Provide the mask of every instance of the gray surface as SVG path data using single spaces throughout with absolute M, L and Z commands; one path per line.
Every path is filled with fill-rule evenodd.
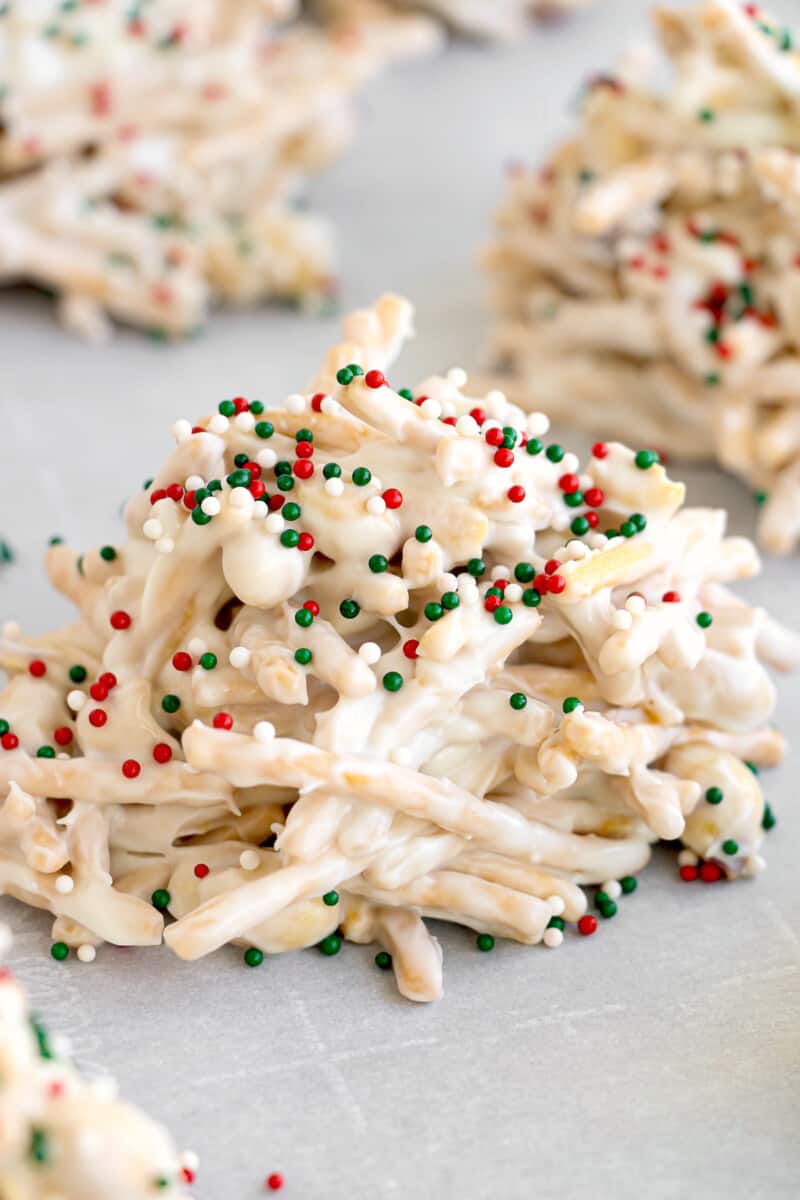
M 765 782 L 780 821 L 767 846 L 770 869 L 758 882 L 710 887 L 677 883 L 673 855 L 662 851 L 616 919 L 591 939 L 569 937 L 558 952 L 505 944 L 483 956 L 467 932 L 445 929 L 446 996 L 427 1009 L 401 1001 L 365 949 L 348 946 L 332 961 L 308 951 L 247 971 L 234 949 L 189 966 L 164 953 L 105 949 L 93 967 L 54 964 L 47 955 L 48 920 L 9 904 L 2 908 L 18 932 L 17 954 L 39 1006 L 72 1035 L 82 1062 L 117 1073 L 126 1093 L 170 1121 L 179 1141 L 202 1154 L 198 1200 L 255 1198 L 268 1171 L 284 1172 L 286 1199 L 434 1197 L 559 1200 L 695 1197 L 789 1198 L 798 1196 L 800 909 L 794 851 L 800 836 L 790 764 Z M 341 231 L 345 304 L 361 304 L 385 288 L 406 290 L 417 303 L 420 335 L 399 375 L 410 381 L 431 368 L 475 362 L 484 327 L 481 285 L 471 259 L 501 190 L 501 164 L 522 152 L 535 157 L 566 127 L 565 105 L 588 68 L 611 61 L 622 30 L 642 24 L 643 4 L 618 1 L 513 52 L 482 54 L 464 47 L 432 67 L 405 68 L 372 90 L 358 147 L 316 190 Z M 84 546 L 115 538 L 117 506 L 167 451 L 171 419 L 202 412 L 226 394 L 281 395 L 302 384 L 337 326 L 284 314 L 220 315 L 201 342 L 168 351 L 122 333 L 109 349 L 89 351 L 56 329 L 44 300 L 0 296 L 0 528 L 19 549 L 19 564 L 0 573 L 0 612 L 38 631 L 62 619 L 68 610 L 46 587 L 39 561 L 45 538 L 58 530 Z M 764 576 L 743 590 L 797 624 L 800 571 L 795 560 L 766 563 Z M 690 473 L 692 500 L 728 505 L 734 530 L 751 532 L 753 509 L 744 488 L 709 469 Z M 800 710 L 800 680 L 784 681 L 778 723 L 791 734 Z

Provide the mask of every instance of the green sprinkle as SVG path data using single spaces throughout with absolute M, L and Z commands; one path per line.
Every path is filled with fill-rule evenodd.
M 249 460 L 248 455 L 243 452 L 241 453 L 237 453 L 234 457 L 234 462 L 235 466 L 240 468 L 244 467 Z
M 765 803 L 762 819 L 762 828 L 766 831 L 771 830 L 777 824 L 777 819 L 769 803 Z
M 205 526 L 213 519 L 210 515 L 203 512 L 202 508 L 198 506 L 192 510 L 191 518 L 194 523 L 200 526 Z
M 502 599 L 503 597 L 503 591 L 499 587 L 493 586 L 488 588 L 485 594 L 484 598 L 495 597 Z
M 309 648 L 301 647 L 294 652 L 294 658 L 297 663 L 304 666 L 309 664 L 312 660 L 313 656 L 312 652 Z
M 259 948 L 251 947 L 244 952 L 243 958 L 246 965 L 250 967 L 257 967 L 261 965 L 264 957 L 263 953 Z
M 348 619 L 354 619 L 360 614 L 360 605 L 354 599 L 344 599 L 339 606 L 339 611 L 343 618 Z
M 565 493 L 563 496 L 564 501 L 567 506 L 573 508 L 580 507 L 584 502 L 583 492 L 577 491 L 573 493 Z
M 109 545 L 104 545 L 100 550 L 100 555 L 103 560 L 109 562 L 114 561 L 117 557 L 117 552 L 113 546 Z
M 705 611 L 703 611 L 697 614 L 696 619 L 697 624 L 702 628 L 707 628 L 711 626 L 713 622 L 713 618 L 711 614 Z
M 350 363 L 347 368 L 351 373 L 353 377 L 359 376 L 363 376 L 364 374 L 363 368 L 359 365 L 354 363 Z
M 338 934 L 332 933 L 321 940 L 318 944 L 318 948 L 324 956 L 333 956 L 339 953 L 342 943 L 341 938 Z
M 631 894 L 636 891 L 638 884 L 636 877 L 628 875 L 623 877 L 619 880 L 623 893 L 627 895 Z
M 336 462 L 330 462 L 323 467 L 323 475 L 325 479 L 337 478 L 341 476 L 342 473 L 341 468 Z
M 424 544 L 430 541 L 433 536 L 431 528 L 428 526 L 423 524 L 416 527 L 415 534 L 415 538 L 419 543 Z
M 398 395 L 407 400 L 413 402 L 414 398 L 411 390 L 407 388 L 403 388 L 398 391 Z
M 295 438 L 296 442 L 313 442 L 314 438 L 313 432 L 306 428 L 300 428 L 295 434 Z
M 698 111 L 698 119 L 703 123 L 710 123 L 714 121 L 716 114 L 711 108 L 703 108 Z
M 530 455 L 538 455 L 543 450 L 543 444 L 540 439 L 535 437 L 529 439 L 526 445 L 526 452 Z
M 726 839 L 722 844 L 722 850 L 727 855 L 734 855 L 738 853 L 739 849 L 739 845 L 737 841 L 733 839 Z
M 9 732 L 10 728 L 9 722 L 5 719 L 0 719 L 0 736 L 4 736 L 5 734 Z
M 528 588 L 523 591 L 522 598 L 523 604 L 528 607 L 538 607 L 541 602 L 541 595 L 538 590 L 532 588 Z
M 291 474 L 292 470 L 292 464 L 287 460 L 280 460 L 275 463 L 273 470 L 276 476 L 279 477 L 286 474 Z
M 236 407 L 232 400 L 224 400 L 218 404 L 218 412 L 222 415 L 229 418 L 234 416 L 236 412 Z
M 617 914 L 618 910 L 617 904 L 612 900 L 608 899 L 607 903 L 598 906 L 602 916 L 606 919 L 610 919 Z
M 468 573 L 477 579 L 481 577 L 485 574 L 486 568 L 485 563 L 479 558 L 471 558 L 466 565 L 466 569 Z
M 69 955 L 69 947 L 62 941 L 57 941 L 52 944 L 50 950 L 51 956 L 57 961 L 63 962 Z
M 38 1164 L 44 1164 L 48 1161 L 49 1155 L 49 1150 L 47 1136 L 45 1132 L 39 1128 L 33 1127 L 31 1133 L 31 1137 L 29 1153 L 32 1160 Z
M 282 491 L 291 491 L 294 487 L 294 479 L 291 474 L 287 473 L 279 476 L 276 481 L 278 489 Z
M 79 574 L 79 575 L 83 576 L 84 573 L 83 568 L 83 563 L 84 555 L 79 555 L 76 561 L 76 568 Z
M 287 521 L 294 521 L 300 518 L 302 514 L 301 506 L 294 502 L 288 501 L 282 507 L 280 511 L 283 518 Z
M 721 789 L 717 786 L 712 786 L 707 789 L 705 793 L 705 798 L 708 803 L 712 805 L 718 805 L 723 801 L 724 795 Z
M 622 536 L 618 530 L 611 528 L 605 531 L 606 538 L 610 540 Z
M 388 970 L 392 965 L 392 957 L 387 951 L 380 951 L 375 956 L 374 961 L 377 967 L 382 970 Z
M 272 423 L 268 421 L 258 421 L 254 427 L 254 431 L 259 438 L 264 439 L 268 439 L 272 437 L 274 433 L 274 427 Z
M 553 916 L 548 922 L 547 928 L 554 928 L 563 931 L 565 927 L 565 921 L 561 917 Z
M 383 687 L 388 691 L 394 693 L 398 692 L 403 687 L 403 676 L 398 672 L 392 671 L 385 674 L 382 679 Z
M 280 535 L 280 543 L 287 548 L 295 548 L 298 544 L 300 535 L 296 529 L 285 529 Z
M 592 182 L 596 174 L 590 168 L 581 168 L 578 174 L 578 179 L 581 184 L 588 184 Z
M 565 698 L 562 704 L 562 711 L 566 714 L 574 712 L 582 703 L 578 697 L 572 696 Z
M 333 907 L 337 905 L 339 901 L 339 894 L 335 890 L 325 893 L 322 897 L 323 903 L 329 907 Z
M 339 370 L 336 375 L 337 382 L 342 386 L 347 386 L 352 382 L 353 376 L 349 368 L 346 367 Z
M 367 467 L 356 467 L 352 473 L 352 481 L 354 485 L 361 487 L 366 486 L 372 480 L 372 473 Z
M 745 759 L 745 765 L 755 776 L 759 776 L 759 769 L 757 765 L 753 762 Z
M 646 517 L 640 513 L 632 513 L 630 519 L 630 520 L 634 525 L 637 531 L 640 532 L 644 531 L 647 525 Z
M 752 496 L 756 504 L 760 506 L 766 503 L 769 497 L 769 493 L 765 490 L 761 489 L 753 490 Z
M 523 583 L 529 582 L 534 578 L 536 571 L 532 564 L 528 562 L 521 561 L 515 566 L 514 573 L 515 578 L 518 582 Z
M 313 613 L 303 607 L 295 612 L 294 617 L 295 623 L 302 628 L 307 628 L 311 626 L 314 620 Z
M 459 607 L 460 603 L 460 599 L 457 593 L 453 591 L 448 591 L 443 594 L 441 598 L 441 603 L 443 608 L 448 611 L 451 611 Z
M 162 697 L 161 706 L 164 712 L 171 714 L 177 712 L 181 705 L 181 700 L 176 694 L 166 694 Z
M 250 404 L 250 410 L 251 414 L 256 415 L 261 415 L 264 410 L 264 406 L 262 402 L 258 401 L 252 401 Z
M 443 615 L 444 611 L 442 605 L 437 602 L 428 602 L 424 608 L 424 616 L 430 621 L 434 622 L 439 620 Z
M 488 952 L 494 949 L 495 939 L 491 934 L 485 933 L 480 933 L 476 939 L 476 944 L 478 949 L 483 952 Z
M 48 545 L 54 546 L 63 544 L 63 538 L 55 534 L 48 539 Z M 145 491 L 154 481 L 150 480 L 145 482 L 144 487 Z
M 595 896 L 595 903 L 598 908 L 601 908 L 605 905 L 611 902 L 611 897 L 604 890 L 598 890 Z
M 231 488 L 248 487 L 252 481 L 251 471 L 237 468 L 226 477 L 226 481 Z M 291 470 L 291 466 L 288 468 Z
M 171 900 L 170 892 L 165 889 L 157 889 L 152 893 L 151 900 L 154 907 L 162 912 L 167 909 Z
M 625 521 L 621 524 L 620 529 L 622 536 L 626 538 L 630 538 L 636 535 L 639 531 L 635 523 L 630 519 Z
M 206 652 L 201 655 L 199 662 L 200 666 L 205 670 L 212 670 L 217 666 L 218 660 L 216 655 L 212 652 Z
M 50 759 L 55 758 L 55 752 L 54 748 L 48 745 L 43 745 L 37 749 L 36 756 L 40 758 L 46 758 Z
M 570 528 L 573 533 L 578 536 L 582 536 L 588 532 L 590 528 L 589 522 L 585 516 L 577 516 L 571 523 Z
M 704 377 L 704 384 L 709 387 L 718 386 L 721 382 L 721 375 L 716 372 L 709 372 Z
M 80 683 L 84 682 L 87 676 L 86 668 L 80 664 L 75 664 L 69 668 L 69 678 L 74 683 Z
M 162 1190 L 171 1186 L 172 1182 L 168 1177 L 160 1176 L 153 1179 L 153 1186 L 158 1189 Z
M 524 709 L 527 705 L 527 697 L 524 693 L 516 692 L 509 697 L 509 703 L 512 709 L 519 711 Z
M 511 608 L 506 605 L 501 605 L 493 612 L 494 621 L 501 625 L 507 625 L 513 620 L 513 614 Z
M 545 451 L 547 459 L 554 463 L 560 463 L 564 456 L 564 449 L 558 444 L 550 444 Z
M 370 557 L 368 561 L 368 565 L 371 572 L 376 574 L 383 573 L 388 569 L 388 561 L 386 557 L 379 554 L 375 554 Z
M 205 490 L 210 494 L 222 490 L 222 485 L 221 480 L 217 479 L 212 479 L 208 481 Z
M 647 470 L 660 461 L 659 455 L 656 451 L 649 449 L 638 450 L 635 456 L 635 465 L 641 470 Z

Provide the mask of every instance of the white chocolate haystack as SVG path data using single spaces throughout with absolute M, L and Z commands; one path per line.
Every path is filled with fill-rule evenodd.
M 293 207 L 293 197 L 305 176 L 326 166 L 351 137 L 351 98 L 394 51 L 389 39 L 377 28 L 343 34 L 298 22 L 296 0 L 162 0 L 64 4 L 51 0 L 0 5 L 0 282 L 33 282 L 57 293 L 61 317 L 85 336 L 102 337 L 109 331 L 109 316 L 170 338 L 190 334 L 204 321 L 211 301 L 245 305 L 266 297 L 317 302 L 328 295 L 332 282 L 332 255 L 327 227 Z
M 357 22 L 380 23 L 388 27 L 411 14 L 425 13 L 447 27 L 471 37 L 507 40 L 523 36 L 534 19 L 549 20 L 587 7 L 593 0 L 315 0 L 316 8 L 327 16 L 349 23 Z
M 51 1035 L 29 1008 L 25 991 L 8 968 L 0 966 L 0 1195 L 7 1200 L 151 1200 L 155 1195 L 167 1200 L 188 1196 L 185 1185 L 194 1178 L 195 1155 L 179 1156 L 167 1132 L 138 1109 L 117 1099 L 114 1084 L 108 1079 L 89 1082 L 81 1078 L 62 1047 L 62 1039 Z M 8 931 L 0 925 L 0 960 L 10 941 Z
M 529 401 L 572 423 L 632 437 L 687 457 L 713 457 L 751 483 L 763 505 L 759 531 L 766 549 L 788 553 L 800 538 L 800 62 L 793 35 L 754 6 L 733 0 L 705 0 L 689 10 L 656 9 L 655 24 L 674 73 L 665 91 L 656 88 L 652 63 L 593 80 L 584 96 L 581 128 L 541 170 L 515 174 L 487 257 L 499 319 L 493 342 L 494 355 Z
M 499 393 L 470 397 L 460 368 L 401 394 L 383 379 L 412 326 L 410 305 L 389 295 L 346 321 L 346 341 L 331 351 L 309 390 L 272 407 L 237 397 L 197 424 L 175 423 L 176 446 L 157 475 L 126 507 L 127 542 L 83 554 L 55 544 L 46 559 L 51 580 L 80 610 L 76 624 L 34 639 L 7 625 L 0 649 L 11 682 L 0 696 L 0 890 L 55 914 L 53 938 L 70 946 L 166 944 L 190 960 L 233 942 L 249 947 L 249 959 L 316 944 L 329 953 L 339 949 L 339 934 L 390 950 L 400 991 L 418 1001 L 442 992 L 442 955 L 423 918 L 444 918 L 488 935 L 553 945 L 587 907 L 582 885 L 616 880 L 642 869 L 657 838 L 677 839 L 732 877 L 759 870 L 764 800 L 746 760 L 770 765 L 782 757 L 782 740 L 770 725 L 775 695 L 760 660 L 784 669 L 797 660 L 798 646 L 766 617 L 733 596 L 728 583 L 758 571 L 757 557 L 747 540 L 726 537 L 724 512 L 683 508 L 684 491 L 648 453 L 599 443 L 586 467 L 556 444 L 545 446 L 546 416 L 525 414 Z M 177 919 L 164 932 L 161 908 Z

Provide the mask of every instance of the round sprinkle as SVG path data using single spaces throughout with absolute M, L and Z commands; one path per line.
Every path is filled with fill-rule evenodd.
M 545 452 L 547 458 L 554 463 L 559 463 L 563 460 L 565 452 L 559 444 L 554 443 L 548 446 Z
M 295 612 L 294 617 L 295 623 L 302 628 L 308 628 L 313 624 L 314 616 L 312 612 L 304 608 L 302 608 Z
M 96 957 L 96 950 L 94 946 L 88 943 L 85 943 L 77 948 L 77 956 L 80 961 L 85 964 L 89 964 L 95 961 Z
M 136 759 L 126 759 L 122 764 L 121 770 L 124 777 L 128 779 L 133 779 L 137 778 L 141 771 L 141 765 Z
M 216 668 L 218 660 L 216 655 L 211 652 L 205 652 L 200 656 L 199 665 L 206 671 Z
M 277 1172 L 272 1172 L 267 1178 L 266 1183 L 269 1190 L 277 1191 L 283 1187 L 284 1180 L 282 1175 Z
M 566 714 L 570 714 L 580 707 L 582 703 L 578 697 L 571 696 L 566 698 L 565 699 L 562 704 L 562 711 Z
M 726 839 L 722 844 L 722 850 L 727 855 L 734 855 L 738 853 L 739 849 L 739 845 L 737 841 L 733 839 Z
M 352 473 L 352 481 L 354 485 L 361 487 L 366 486 L 372 480 L 372 473 L 367 467 L 356 467 Z
M 597 929 L 597 920 L 592 914 L 585 914 L 578 922 L 578 928 L 580 933 L 584 936 L 589 936 L 595 933 Z
M 335 890 L 325 893 L 322 897 L 323 903 L 329 907 L 335 907 L 339 902 L 339 894 Z
M 383 687 L 388 691 L 392 693 L 398 692 L 403 687 L 403 676 L 398 672 L 392 671 L 384 674 L 382 681 Z
M 28 670 L 31 675 L 36 678 L 41 678 L 46 674 L 47 668 L 45 662 L 39 659 L 34 659 L 29 664 Z
M 215 729 L 229 730 L 233 728 L 233 717 L 228 712 L 219 712 L 215 714 L 212 724 Z
M 443 608 L 448 611 L 451 611 L 459 607 L 460 603 L 460 599 L 457 593 L 453 591 L 446 591 L 441 598 L 441 604 Z
M 424 544 L 430 541 L 433 535 L 430 527 L 426 525 L 418 525 L 415 531 L 415 539 L 419 542 Z
M 696 622 L 700 627 L 705 629 L 711 626 L 713 622 L 713 618 L 711 614 L 706 611 L 702 611 L 696 615 Z
M 338 463 L 333 462 L 326 464 L 323 468 L 323 475 L 326 480 L 340 477 L 342 473 L 341 468 Z
M 117 610 L 111 614 L 110 621 L 111 626 L 116 630 L 125 630 L 129 628 L 131 624 L 131 618 L 129 614 L 123 610 Z
M 476 939 L 476 944 L 478 949 L 483 952 L 488 952 L 494 949 L 495 939 L 491 934 L 485 933 L 480 933 Z
M 629 895 L 636 891 L 638 884 L 636 877 L 628 875 L 621 878 L 619 881 L 621 888 L 623 894 Z
M 712 805 L 718 805 L 723 801 L 724 795 L 722 790 L 717 786 L 712 786 L 707 789 L 705 793 L 705 798 L 708 803 Z
M 388 560 L 384 555 L 376 554 L 370 557 L 368 561 L 368 565 L 371 572 L 377 574 L 385 572 L 388 567 Z
M 360 612 L 360 605 L 353 599 L 344 599 L 339 606 L 339 611 L 342 617 L 349 620 L 356 618 Z
M 246 965 L 250 967 L 257 967 L 262 964 L 264 955 L 262 951 L 255 947 L 249 947 L 244 953 L 243 958 Z
M 43 745 L 37 749 L 36 754 L 37 757 L 50 759 L 55 758 L 55 752 L 54 748 L 48 745 Z
M 117 556 L 117 551 L 112 545 L 104 545 L 99 552 L 102 559 L 107 562 L 111 562 L 115 560 Z
M 506 625 L 510 623 L 513 618 L 513 614 L 511 608 L 506 605 L 501 605 L 493 612 L 494 620 L 501 625 Z
M 195 876 L 200 879 L 207 877 L 210 872 L 210 869 L 206 863 L 199 863 L 195 865 L 193 872 Z
M 638 450 L 635 456 L 635 466 L 641 470 L 649 469 L 660 461 L 659 455 L 656 451 L 648 449 Z
M 509 703 L 512 709 L 519 711 L 523 709 L 527 706 L 527 698 L 525 694 L 520 692 L 514 692 L 509 699 Z
M 168 763 L 172 758 L 172 749 L 168 744 L 163 742 L 156 744 L 153 748 L 152 755 L 154 760 L 161 765 Z
M 466 568 L 468 573 L 477 579 L 481 577 L 485 574 L 486 568 L 485 563 L 480 558 L 473 558 L 468 561 Z
M 430 621 L 434 622 L 439 620 L 444 615 L 444 610 L 441 604 L 435 601 L 426 603 L 424 610 L 425 617 Z
M 165 889 L 157 889 L 152 893 L 151 900 L 152 905 L 158 910 L 163 911 L 167 909 L 171 901 L 170 893 Z
M 328 956 L 333 956 L 339 953 L 341 946 L 341 938 L 337 933 L 332 933 L 321 940 L 318 944 L 318 948 L 323 955 Z
M 382 970 L 388 970 L 392 965 L 392 957 L 387 951 L 381 951 L 376 954 L 374 960 L 377 967 Z
M 528 588 L 523 591 L 522 599 L 523 604 L 528 607 L 538 607 L 541 602 L 541 595 L 539 591 L 533 588 Z
M 549 921 L 547 928 L 557 929 L 563 931 L 565 927 L 565 921 L 560 916 L 552 916 Z
M 274 433 L 274 427 L 272 423 L 268 421 L 258 421 L 254 427 L 254 431 L 258 437 L 265 440 L 271 438 Z
M 85 667 L 79 664 L 75 664 L 69 668 L 69 677 L 72 682 L 78 684 L 84 682 L 87 676 L 87 672 Z
M 69 947 L 63 941 L 59 941 L 52 944 L 50 950 L 51 956 L 57 961 L 65 961 L 69 954 Z

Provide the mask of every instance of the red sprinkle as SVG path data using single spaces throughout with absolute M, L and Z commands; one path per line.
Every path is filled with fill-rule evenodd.
M 494 463 L 500 468 L 508 468 L 514 463 L 514 454 L 509 448 L 499 448 L 494 455 Z
M 195 1172 L 188 1167 L 183 1167 L 181 1170 L 181 1176 L 184 1182 L 190 1184 L 194 1182 L 196 1177 Z M 195 873 L 197 873 L 197 868 L 195 868 Z
M 609 449 L 606 443 L 598 440 L 592 447 L 592 456 L 598 459 L 603 459 L 608 455 Z
M 680 876 L 682 880 L 688 882 L 695 881 L 698 876 L 698 871 L 696 866 L 688 864 L 680 867 Z
M 547 591 L 551 593 L 558 594 L 562 593 L 566 587 L 566 579 L 562 576 L 558 574 L 554 574 L 548 577 Z
M 137 760 L 132 759 L 128 759 L 123 762 L 121 770 L 125 778 L 132 779 L 136 778 L 140 774 L 141 766 Z
M 253 496 L 255 500 L 261 500 L 266 492 L 266 486 L 262 480 L 254 479 L 248 487 L 249 493 Z
M 402 649 L 405 656 L 409 659 L 415 660 L 418 656 L 419 641 L 416 639 L 409 639 L 403 644 Z
M 704 862 L 700 868 L 700 877 L 704 882 L 711 883 L 719 881 L 722 877 L 723 872 L 719 865 L 712 861 Z
M 198 878 L 202 879 L 208 875 L 210 870 L 207 864 L 199 863 L 194 868 L 194 875 Z
M 559 561 L 552 558 L 545 563 L 544 570 L 547 575 L 551 575 L 555 573 L 561 565 Z
M 389 488 L 382 493 L 382 497 L 388 509 L 398 509 L 403 503 L 403 495 L 397 488 Z
M 605 499 L 605 495 L 601 488 L 593 487 L 587 490 L 584 494 L 584 501 L 589 507 L 596 508 L 602 506 Z
M 497 608 L 499 608 L 502 602 L 500 597 L 492 595 L 493 596 L 487 596 L 484 601 L 484 609 L 492 614 Z
M 176 670 L 184 672 L 190 670 L 192 666 L 192 658 L 187 652 L 177 652 L 173 655 L 172 664 Z
M 251 480 L 260 479 L 262 472 L 261 466 L 256 462 L 250 460 L 245 463 L 243 469 L 248 470 L 251 476 Z M 299 452 L 299 446 L 298 448 L 298 454 Z
M 268 504 L 269 510 L 272 512 L 280 510 L 285 502 L 286 498 L 282 493 L 276 493 L 270 497 Z
M 116 630 L 125 630 L 129 628 L 131 624 L 131 618 L 129 614 L 123 610 L 117 610 L 111 614 L 110 621 L 111 626 Z
M 0 744 L 4 750 L 10 751 L 16 749 L 19 744 L 19 740 L 16 734 L 8 732 L 0 738 Z
M 275 1191 L 280 1190 L 282 1187 L 284 1182 L 282 1174 L 276 1172 L 269 1175 L 266 1182 L 269 1189 Z
M 108 719 L 108 714 L 101 708 L 91 710 L 88 717 L 89 723 L 96 728 L 100 728 L 104 726 Z
M 196 506 L 196 498 L 195 491 L 193 488 L 192 490 L 186 491 L 183 497 L 183 504 L 186 509 L 191 510 Z
M 386 381 L 382 372 L 378 370 L 369 370 L 365 376 L 365 382 L 368 387 L 372 389 L 377 389 L 385 385 Z
M 526 497 L 525 489 L 519 485 L 514 485 L 509 490 L 507 494 L 509 500 L 513 503 L 520 503 L 524 501 Z
M 585 518 L 591 528 L 596 528 L 599 522 L 599 517 L 597 513 L 593 511 L 589 511 L 585 514 Z
M 172 748 L 166 743 L 157 743 L 153 748 L 152 754 L 155 761 L 160 764 L 165 764 L 171 760 L 172 756 Z
M 558 481 L 558 485 L 561 490 L 568 494 L 574 493 L 578 491 L 580 487 L 579 477 L 573 473 L 568 473 L 561 476 Z
M 106 672 L 101 674 L 97 682 L 110 691 L 117 685 L 118 681 L 116 675 L 111 672 Z
M 297 443 L 295 451 L 297 457 L 302 459 L 311 458 L 314 453 L 314 448 L 313 443 L 305 441 Z
M 318 616 L 320 611 L 320 606 L 315 600 L 309 600 L 303 603 L 303 608 L 311 612 L 314 617 Z
M 235 407 L 237 415 L 241 413 L 249 410 L 249 403 L 244 397 L 235 397 L 232 401 Z
M 469 415 L 474 419 L 479 426 L 484 424 L 487 418 L 487 414 L 486 411 L 479 407 L 475 407 L 470 410 Z
M 64 1093 L 64 1082 L 61 1080 L 55 1080 L 48 1084 L 47 1093 L 50 1098 L 57 1099 L 61 1097 Z
M 108 697 L 109 692 L 107 686 L 98 679 L 89 689 L 91 698 L 99 702 L 105 701 Z
M 184 489 L 179 483 L 173 483 L 166 489 L 167 495 L 171 499 L 176 502 L 180 501 L 182 498 L 184 493 Z
M 71 742 L 73 737 L 72 731 L 67 727 L 59 727 L 54 732 L 54 739 L 58 745 L 65 746 Z
M 595 933 L 597 929 L 597 920 L 592 914 L 585 914 L 578 922 L 578 928 L 580 933 L 586 937 Z
M 296 477 L 303 480 L 309 479 L 314 473 L 314 463 L 308 460 L 301 459 L 294 462 L 293 472 Z
M 681 601 L 681 595 L 676 591 L 671 590 L 665 592 L 662 596 L 662 602 L 669 603 L 677 603 Z
M 315 393 L 311 399 L 311 405 L 312 411 L 319 413 L 321 410 L 322 401 L 326 398 L 326 393 Z
M 37 678 L 44 676 L 46 673 L 47 668 L 45 662 L 41 660 L 36 659 L 31 661 L 28 668 L 31 675 Z
M 309 532 L 303 532 L 299 534 L 298 545 L 298 549 L 302 551 L 310 551 L 314 546 L 314 538 Z
M 457 418 L 454 416 L 450 416 L 448 417 L 442 418 L 442 423 L 455 427 L 457 424 Z
M 167 498 L 168 494 L 166 489 L 160 488 L 150 493 L 150 503 L 153 505 L 162 499 Z
M 498 427 L 493 426 L 485 434 L 485 440 L 489 445 L 497 447 L 501 446 L 504 440 L 503 430 Z
M 213 719 L 213 727 L 219 729 L 230 730 L 233 726 L 233 719 L 231 715 L 225 712 L 218 712 Z
M 538 573 L 534 578 L 531 586 L 542 594 L 547 592 L 550 577 L 542 573 Z

